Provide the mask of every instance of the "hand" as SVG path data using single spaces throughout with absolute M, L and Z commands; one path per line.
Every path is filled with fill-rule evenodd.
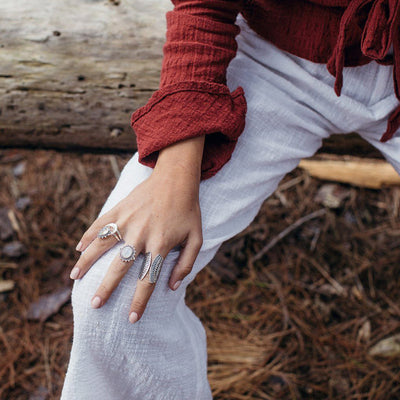
M 198 149 L 204 147 L 204 139 L 197 138 L 177 143 L 163 150 L 150 177 L 137 186 L 113 208 L 96 220 L 84 234 L 76 249 L 80 251 L 86 250 L 80 257 L 71 272 L 71 279 L 81 279 L 96 260 L 117 242 L 113 237 L 99 239 L 96 234 L 105 225 L 112 222 L 116 223 L 126 244 L 134 245 L 137 254 L 151 252 L 153 260 L 159 253 L 164 259 L 171 249 L 179 245 L 183 247 L 177 263 L 173 269 L 169 281 L 169 286 L 173 291 L 178 288 L 183 278 L 190 273 L 202 244 L 201 214 L 199 204 L 199 191 L 201 156 Z M 123 262 L 118 255 L 112 263 L 92 299 L 92 307 L 98 308 L 104 305 L 134 262 Z M 134 323 L 142 317 L 149 299 L 156 284 L 149 282 L 149 272 L 143 280 L 138 280 L 129 315 L 130 322 Z M 191 158 L 190 152 L 194 152 Z

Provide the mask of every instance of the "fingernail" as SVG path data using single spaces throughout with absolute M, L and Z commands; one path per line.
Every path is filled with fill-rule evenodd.
M 180 280 L 176 282 L 173 287 L 173 290 L 177 290 L 179 287 L 182 281 L 183 280 Z
M 75 267 L 74 267 L 71 272 L 70 274 L 70 278 L 74 280 L 78 278 L 79 274 L 79 268 Z
M 135 312 L 131 312 L 129 316 L 129 320 L 132 324 L 136 322 L 138 319 L 138 314 Z
M 97 297 L 94 297 L 91 303 L 92 307 L 94 308 L 98 308 L 100 306 L 101 302 L 101 301 L 100 297 L 96 296 Z
M 83 245 L 81 241 L 80 241 L 76 247 L 76 251 L 80 251 L 82 249 L 82 245 Z

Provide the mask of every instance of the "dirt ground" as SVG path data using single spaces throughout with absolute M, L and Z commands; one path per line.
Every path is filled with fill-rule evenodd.
M 399 285 L 400 251 L 399 188 L 388 188 L 378 191 L 339 185 L 335 188 L 344 195 L 338 208 L 322 205 L 316 194 L 327 184 L 311 178 L 302 170 L 296 170 L 284 179 L 278 191 L 265 202 L 257 217 L 247 229 L 224 244 L 213 261 L 198 276 L 188 289 L 187 302 L 204 323 L 208 334 L 209 376 L 215 399 L 360 399 L 378 400 L 400 399 L 400 350 L 400 296 Z M 0 399 L 25 400 L 58 399 L 67 366 L 72 335 L 71 306 L 69 300 L 44 321 L 28 320 L 30 306 L 43 296 L 72 285 L 68 275 L 77 257 L 75 247 L 85 229 L 92 223 L 116 181 L 119 171 L 131 156 L 82 155 L 41 151 L 2 150 L 0 154 L 0 282 L 15 282 L 15 287 L 0 294 Z

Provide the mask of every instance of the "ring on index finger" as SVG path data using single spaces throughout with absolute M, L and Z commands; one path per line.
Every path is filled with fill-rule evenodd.
M 100 229 L 97 235 L 99 239 L 104 239 L 109 237 L 112 236 L 118 241 L 122 241 L 122 236 L 118 228 L 116 223 L 109 223 Z
M 139 280 L 143 280 L 149 271 L 149 282 L 152 283 L 156 283 L 163 263 L 164 262 L 164 258 L 159 254 L 155 257 L 153 261 L 152 262 L 152 257 L 151 252 L 147 252 L 144 257 L 142 265 L 139 274 Z

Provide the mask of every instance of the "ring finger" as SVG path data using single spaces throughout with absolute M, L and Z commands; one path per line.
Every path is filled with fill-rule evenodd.
M 137 322 L 142 316 L 149 300 L 153 292 L 167 252 L 160 249 L 161 250 L 150 251 L 146 252 L 139 273 L 139 277 L 129 313 L 129 321 L 133 323 Z

